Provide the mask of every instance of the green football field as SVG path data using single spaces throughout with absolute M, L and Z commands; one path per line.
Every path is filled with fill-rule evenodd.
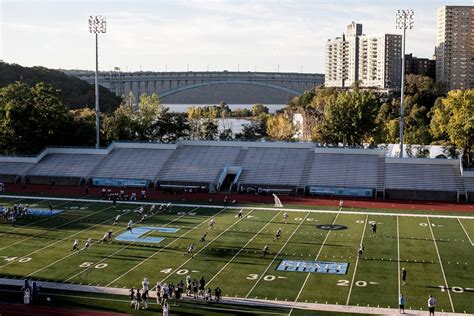
M 175 284 L 189 275 L 198 280 L 203 276 L 211 288 L 221 287 L 223 296 L 254 299 L 393 308 L 398 305 L 398 292 L 403 293 L 406 299 L 406 309 L 427 310 L 426 302 L 430 294 L 436 297 L 438 311 L 474 314 L 474 217 L 454 213 L 450 215 L 397 213 L 398 215 L 378 213 L 373 210 L 353 212 L 344 211 L 290 210 L 287 224 L 282 220 L 285 210 L 245 209 L 243 220 L 237 217 L 238 209 L 197 206 L 193 207 L 173 205 L 169 213 L 153 215 L 142 224 L 133 224 L 135 232 L 141 227 L 153 228 L 162 227 L 161 231 L 147 229 L 134 241 L 112 241 L 101 244 L 100 239 L 111 228 L 115 238 L 124 233 L 128 220 L 139 221 L 139 216 L 134 211 L 139 205 L 116 205 L 79 201 L 53 201 L 54 208 L 64 212 L 51 216 L 29 216 L 18 219 L 15 227 L 6 222 L 0 222 L 0 277 L 37 280 L 118 288 L 139 287 L 144 277 L 148 277 L 153 285 L 158 281 Z M 322 273 L 277 270 L 283 261 L 319 261 L 347 268 L 347 272 L 320 269 Z M 15 203 L 26 203 L 31 209 L 42 210 L 48 209 L 48 200 L 19 200 L 0 198 L 0 205 L 9 206 Z M 95 241 L 91 248 L 80 252 L 70 251 L 74 239 L 78 239 L 80 248 L 88 237 Z M 401 268 L 407 269 L 407 285 L 401 285 Z M 193 259 L 185 253 L 191 243 L 196 243 Z M 360 259 L 356 253 L 361 243 L 366 249 Z M 262 259 L 262 247 L 269 245 L 270 253 Z M 377 235 L 372 234 L 370 222 L 377 222 Z M 274 241 L 275 231 L 282 229 L 281 239 Z M 117 226 L 112 225 L 117 213 L 122 215 Z M 217 223 L 210 230 L 208 224 L 212 216 Z M 208 235 L 204 244 L 198 240 L 206 231 Z M 341 230 L 327 230 L 329 224 Z

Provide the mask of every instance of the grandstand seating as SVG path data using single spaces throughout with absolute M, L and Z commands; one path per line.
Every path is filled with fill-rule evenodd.
M 0 162 L 0 175 L 24 175 L 28 170 L 32 168 L 35 164 L 31 163 L 15 162 Z
M 464 187 L 466 192 L 470 192 L 474 193 L 474 177 L 463 177 L 463 181 Z
M 238 182 L 240 184 L 268 185 L 295 186 L 299 184 L 301 178 L 308 149 L 290 148 L 277 148 L 255 147 L 247 148 L 247 153 L 240 166 L 243 166 L 243 172 Z
M 85 177 L 95 168 L 102 159 L 104 155 L 86 154 L 71 154 L 56 153 L 52 154 L 48 154 L 30 169 L 25 173 L 29 176 L 69 177 L 79 177 L 77 178 Z
M 371 188 L 375 189 L 380 187 L 379 163 L 380 159 L 378 155 L 372 155 L 336 153 L 316 153 L 309 174 L 306 184 L 308 186 L 326 186 L 356 188 Z
M 158 175 L 156 179 L 161 182 L 204 183 L 210 183 L 214 181 L 224 166 L 233 164 L 242 147 L 222 146 L 201 146 L 185 145 L 177 148 L 164 167 Z
M 113 143 L 107 149 L 73 148 L 48 148 L 36 157 L 14 157 L 0 156 L 0 182 L 5 182 L 50 184 L 54 181 L 58 185 L 83 185 L 87 178 L 129 179 L 154 181 L 166 188 L 190 189 L 194 186 L 202 190 L 228 189 L 229 177 L 224 179 L 223 170 L 227 170 L 228 174 L 241 174 L 237 180 L 238 188 L 248 190 L 260 189 L 264 192 L 271 190 L 302 194 L 306 192 L 344 188 L 353 189 L 376 189 L 376 198 L 457 201 L 474 200 L 474 172 L 466 170 L 462 176 L 458 160 L 421 159 L 409 158 L 404 159 L 385 157 L 382 150 L 349 149 L 316 147 L 312 144 L 301 143 L 212 142 L 181 141 L 175 144 L 137 143 Z M 346 190 L 352 194 L 358 190 Z
M 111 178 L 148 180 L 153 181 L 156 176 L 160 171 L 165 163 L 174 151 L 174 150 L 165 149 L 127 148 L 119 148 L 111 151 L 89 175 L 91 178 Z
M 417 163 L 414 160 L 414 163 L 387 163 L 385 166 L 385 189 L 417 190 L 455 192 L 463 190 L 463 185 L 459 168 L 459 166 L 450 164 L 427 164 Z

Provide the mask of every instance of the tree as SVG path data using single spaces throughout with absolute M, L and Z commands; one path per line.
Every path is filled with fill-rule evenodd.
M 59 91 L 50 86 L 43 83 L 39 83 L 32 87 L 20 82 L 17 82 L 0 89 L 0 151 L 6 154 L 36 154 L 47 145 L 61 145 L 68 142 L 67 136 L 64 132 L 70 124 L 72 120 L 67 110 L 61 100 Z
M 474 118 L 474 89 L 468 90 L 460 90 L 450 91 L 446 97 L 437 101 L 433 111 L 430 127 L 433 137 L 446 145 L 452 145 L 462 149 L 462 156 L 464 164 L 467 168 L 473 166 Z
M 252 115 L 256 117 L 261 115 L 264 114 L 268 114 L 269 110 L 269 109 L 262 104 L 261 103 L 257 103 L 252 106 Z
M 296 132 L 291 119 L 288 115 L 284 113 L 285 114 L 278 114 L 274 116 L 269 116 L 266 122 L 267 129 L 267 133 L 270 138 L 274 140 L 283 141 L 288 141 L 292 140 Z
M 163 143 L 173 143 L 181 139 L 189 139 L 189 124 L 186 117 L 185 113 L 169 113 L 167 112 L 161 115 L 155 123 L 154 129 L 155 133 L 154 135 L 156 140 Z
M 263 115 L 253 120 L 248 124 L 244 125 L 243 130 L 242 128 L 242 133 L 234 135 L 236 139 L 251 141 L 255 141 L 260 140 L 266 137 L 267 136 L 266 129 L 266 124 L 267 116 Z
M 375 130 L 375 120 L 378 109 L 378 98 L 373 92 L 361 91 L 348 91 L 346 92 L 340 92 L 335 95 L 330 95 L 327 100 L 327 104 L 325 105 L 321 129 L 322 138 L 324 142 L 336 145 L 341 143 L 345 146 L 359 146 L 366 142 L 373 143 L 373 134 Z

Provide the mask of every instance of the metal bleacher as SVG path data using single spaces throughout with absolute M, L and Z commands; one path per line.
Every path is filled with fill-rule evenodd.
M 140 179 L 153 181 L 171 155 L 175 151 L 168 149 L 127 148 L 118 148 L 113 150 L 106 156 L 102 160 L 94 170 L 90 173 L 90 177 L 95 178 L 110 178 L 133 179 Z
M 210 146 L 182 145 L 177 148 L 156 178 L 161 183 L 165 182 L 184 183 L 204 183 L 209 184 L 214 181 L 224 166 L 232 164 L 238 156 L 241 148 L 232 146 Z
M 0 163 L 0 182 L 9 182 L 11 183 L 16 182 L 18 176 L 20 178 L 30 169 L 35 165 L 33 163 L 15 162 L 4 162 Z
M 455 159 L 401 158 L 385 157 L 384 149 L 362 149 L 319 147 L 311 143 L 192 141 L 186 140 L 171 144 L 114 142 L 106 148 L 73 148 L 59 147 L 47 148 L 36 156 L 0 156 L 0 182 L 28 184 L 50 184 L 54 181 L 58 185 L 83 185 L 92 179 L 92 185 L 102 182 L 112 186 L 131 186 L 142 185 L 140 181 L 154 182 L 156 188 L 200 191 L 233 190 L 255 193 L 344 195 L 394 199 L 461 201 L 474 202 L 474 171 L 463 169 L 460 161 Z
M 85 178 L 99 163 L 104 155 L 67 153 L 53 153 L 45 156 L 36 164 L 30 169 L 26 173 L 30 183 L 41 183 L 54 181 L 59 184 L 65 184 L 76 185 L 81 178 Z
M 464 186 L 459 167 L 454 160 L 442 160 L 435 161 L 411 159 L 411 162 L 407 159 L 399 162 L 392 157 L 385 166 L 385 189 L 389 198 L 406 198 L 435 200 L 439 199 L 446 200 L 458 200 L 458 194 L 464 191 Z M 425 163 L 427 162 L 437 162 L 435 163 Z
M 375 155 L 371 155 L 338 153 L 316 153 L 309 173 L 306 185 L 311 186 L 329 186 L 338 187 L 361 188 L 368 188 L 377 189 L 379 186 L 379 170 L 378 166 L 379 162 L 379 156 Z
M 299 183 L 302 175 L 308 149 L 292 148 L 277 148 L 254 147 L 248 148 L 247 153 L 241 164 L 244 170 L 239 180 L 240 184 L 287 186 L 291 186 L 296 187 Z

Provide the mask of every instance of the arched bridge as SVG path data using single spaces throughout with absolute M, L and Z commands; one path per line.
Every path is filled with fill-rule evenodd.
M 306 90 L 323 84 L 325 75 L 319 74 L 294 73 L 244 72 L 232 72 L 224 71 L 222 72 L 136 72 L 132 73 L 114 72 L 100 72 L 99 77 L 99 84 L 109 89 L 118 95 L 126 95 L 132 92 L 136 95 L 157 93 L 164 103 L 179 103 L 188 104 L 193 103 L 214 104 L 223 101 L 234 104 L 249 104 L 259 102 L 270 104 L 283 104 L 293 97 L 302 93 Z M 94 73 L 82 71 L 70 71 L 66 73 L 80 78 L 90 83 L 94 83 Z

